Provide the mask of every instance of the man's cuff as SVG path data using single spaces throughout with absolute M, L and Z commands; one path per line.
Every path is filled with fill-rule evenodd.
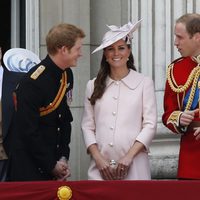
M 173 112 L 172 112 L 167 121 L 167 124 L 171 124 L 170 123 L 174 125 L 176 125 L 176 127 L 179 127 L 180 126 L 180 122 L 178 121 L 180 121 L 180 117 L 183 112 L 181 111 L 175 111 Z
M 180 123 L 180 117 L 183 112 L 181 111 L 175 111 L 173 112 L 172 112 L 167 121 L 167 124 L 172 124 L 177 132 L 180 133 L 185 133 L 187 130 L 187 126 L 181 126 Z

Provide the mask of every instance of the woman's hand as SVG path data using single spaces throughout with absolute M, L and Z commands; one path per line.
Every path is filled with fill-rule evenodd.
M 98 149 L 97 144 L 93 144 L 88 147 L 88 150 L 92 156 L 95 161 L 97 167 L 101 175 L 104 180 L 114 180 L 116 179 L 115 172 L 110 166 L 110 161 L 106 160 L 103 156 Z
M 118 165 L 116 171 L 116 176 L 118 180 L 124 179 L 128 174 L 129 168 L 132 162 L 132 158 L 128 155 L 125 155 L 125 156 L 121 158 L 118 162 Z
M 112 168 L 110 165 L 110 161 L 108 161 L 105 159 L 104 159 L 102 155 L 99 155 L 99 157 L 95 159 L 96 165 L 99 170 L 101 175 L 104 180 L 115 180 L 116 178 L 116 169 Z
M 125 156 L 118 160 L 118 166 L 116 171 L 117 179 L 123 179 L 128 175 L 129 169 L 132 163 L 135 156 L 142 151 L 146 150 L 145 149 L 145 146 L 140 142 L 136 140 L 133 145 L 129 150 Z

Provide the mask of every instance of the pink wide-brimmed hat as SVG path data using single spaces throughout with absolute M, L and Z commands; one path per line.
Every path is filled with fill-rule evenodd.
M 110 29 L 109 31 L 105 33 L 104 37 L 103 37 L 101 45 L 95 49 L 92 53 L 92 54 L 109 46 L 121 39 L 126 39 L 124 38 L 128 37 L 128 39 L 127 43 L 130 43 L 130 41 L 132 38 L 132 34 L 140 25 L 142 20 L 140 20 L 135 23 L 128 22 L 128 24 L 126 24 L 120 27 L 114 25 L 106 26 Z

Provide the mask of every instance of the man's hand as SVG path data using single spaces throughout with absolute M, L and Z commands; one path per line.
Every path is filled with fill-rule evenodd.
M 67 178 L 71 175 L 68 163 L 67 161 L 61 158 L 59 161 L 58 160 L 52 172 L 54 176 L 56 179 L 57 180 L 67 180 Z
M 195 130 L 194 135 L 196 140 L 199 140 L 200 138 L 200 127 L 195 127 L 194 130 Z
M 187 111 L 185 111 L 181 114 L 180 119 L 180 125 L 183 126 L 188 126 L 194 119 L 195 114 L 199 112 L 199 109 L 195 109 L 197 110 Z

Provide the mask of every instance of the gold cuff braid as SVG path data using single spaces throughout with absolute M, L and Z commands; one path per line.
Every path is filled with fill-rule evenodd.
M 179 120 L 180 116 L 182 113 L 181 111 L 175 111 L 173 112 L 172 112 L 167 121 L 167 124 L 172 123 L 172 124 L 177 126 L 178 128 L 179 124 Z

